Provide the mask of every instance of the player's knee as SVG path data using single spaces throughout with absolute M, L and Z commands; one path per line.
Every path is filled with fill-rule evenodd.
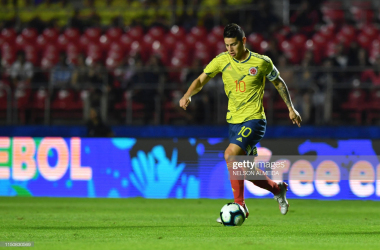
M 230 158 L 235 155 L 236 155 L 231 149 L 227 148 L 225 151 L 224 156 L 226 162 L 227 162 L 232 159 Z

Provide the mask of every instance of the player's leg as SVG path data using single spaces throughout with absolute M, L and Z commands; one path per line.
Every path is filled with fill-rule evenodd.
M 234 197 L 234 202 L 240 204 L 241 206 L 245 207 L 244 196 L 244 179 L 242 180 L 234 180 L 230 178 L 231 185 Z M 224 155 L 227 165 L 228 171 L 232 170 L 233 161 L 231 160 L 234 156 L 241 155 L 246 155 L 246 152 L 239 146 L 235 144 L 231 143 L 230 143 L 226 150 Z
M 257 150 L 256 145 L 264 136 L 266 128 L 266 120 L 262 119 L 254 119 L 246 122 L 242 124 L 242 128 L 238 134 L 240 137 L 235 138 L 236 143 L 250 155 L 257 156 Z M 273 194 L 275 199 L 278 201 L 281 213 L 285 215 L 287 213 L 289 205 L 286 199 L 287 184 L 285 182 L 277 183 L 270 179 L 265 173 L 265 172 L 257 168 L 256 170 L 260 171 L 262 175 L 257 175 L 258 179 L 253 180 L 249 180 L 255 185 L 261 188 L 265 189 L 269 191 Z M 236 139 L 241 139 L 241 143 L 239 140 Z

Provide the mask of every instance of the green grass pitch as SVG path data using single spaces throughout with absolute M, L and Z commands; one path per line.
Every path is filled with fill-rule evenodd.
M 193 249 L 234 249 L 242 247 L 249 249 L 345 249 L 380 249 L 380 203 L 371 201 L 330 201 L 308 200 L 290 200 L 290 210 L 286 216 L 281 215 L 276 202 L 271 199 L 250 199 L 246 201 L 250 211 L 250 216 L 241 227 L 224 227 L 215 222 L 220 210 L 230 200 L 211 200 L 207 199 L 191 200 L 182 200 L 172 199 L 162 200 L 135 198 L 131 199 L 97 199 L 0 197 L 0 241 L 33 241 L 35 245 L 33 249 L 174 249 L 178 250 Z

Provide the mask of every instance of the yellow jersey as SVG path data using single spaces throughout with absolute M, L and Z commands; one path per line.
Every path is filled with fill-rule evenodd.
M 240 62 L 232 57 L 228 52 L 224 52 L 215 57 L 206 67 L 203 72 L 212 78 L 219 73 L 222 73 L 222 77 L 224 85 L 225 92 L 228 98 L 228 109 L 226 117 L 227 122 L 233 124 L 242 123 L 254 119 L 266 119 L 263 104 L 263 99 L 265 83 L 265 78 L 271 81 L 275 80 L 279 76 L 279 72 L 273 64 L 269 57 L 252 52 L 248 50 L 249 54 L 246 60 Z

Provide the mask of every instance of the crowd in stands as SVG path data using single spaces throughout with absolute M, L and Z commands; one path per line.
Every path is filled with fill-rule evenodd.
M 282 18 L 276 14 L 270 1 L 262 0 L 201 0 L 191 1 L 181 0 L 147 1 L 127 0 L 94 0 L 76 1 L 0 0 L 0 33 L 1 82 L 14 92 L 27 100 L 16 105 L 20 109 L 44 108 L 42 99 L 46 97 L 47 89 L 51 89 L 52 109 L 83 109 L 82 100 L 88 94 L 91 106 L 98 108 L 102 105 L 102 97 L 107 95 L 108 115 L 123 123 L 128 117 L 126 108 L 131 107 L 133 113 L 129 118 L 139 118 L 145 123 L 170 123 L 174 118 L 197 124 L 214 123 L 213 115 L 217 109 L 218 94 L 222 88 L 221 79 L 217 77 L 195 98 L 189 113 L 179 109 L 177 102 L 192 81 L 201 73 L 204 66 L 218 54 L 226 50 L 223 40 L 223 25 L 232 22 L 239 23 L 246 32 L 248 49 L 269 56 L 280 71 L 291 92 L 296 108 L 300 111 L 305 123 L 318 124 L 331 124 L 334 119 L 351 119 L 362 124 L 364 117 L 369 124 L 376 118 L 372 106 L 380 100 L 380 30 L 378 25 L 380 14 L 375 9 L 375 3 L 370 1 L 291 1 L 297 8 L 290 11 L 289 25 L 283 25 Z M 286 119 L 286 108 L 274 90 L 268 84 L 264 102 L 267 110 L 273 109 L 274 123 L 282 118 Z M 27 123 L 34 122 L 31 116 L 20 120 Z M 0 102 L 4 102 L 4 91 L 0 90 Z M 24 108 L 23 103 L 32 103 Z M 0 110 L 6 106 L 0 104 Z

